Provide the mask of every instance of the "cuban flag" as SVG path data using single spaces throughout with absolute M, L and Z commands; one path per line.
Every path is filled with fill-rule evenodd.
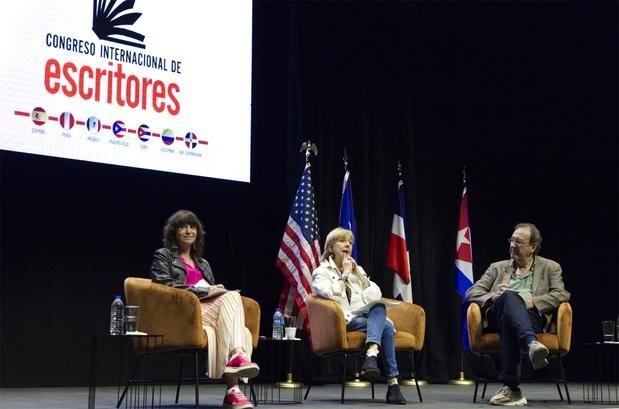
M 464 301 L 466 290 L 473 285 L 473 272 L 470 228 L 468 214 L 468 207 L 467 190 L 464 186 L 461 202 L 457 237 L 455 262 L 456 272 L 456 289 Z M 470 352 L 470 347 L 466 322 L 466 313 L 467 303 L 463 303 L 461 314 L 461 326 L 462 346 L 466 352 Z
M 339 220 L 339 226 L 352 231 L 355 239 L 353 245 L 352 256 L 355 261 L 359 262 L 357 248 L 357 240 L 356 223 L 354 214 L 351 183 L 349 170 L 346 170 L 343 183 L 342 192 L 342 196 Z
M 151 135 L 151 133 L 150 129 L 148 125 L 142 124 L 138 129 L 138 136 L 141 141 L 146 142 L 150 139 Z
M 405 230 L 406 223 L 404 199 L 404 183 L 399 179 L 397 187 L 397 203 L 393 218 L 386 263 L 387 267 L 394 271 L 393 288 L 393 294 L 394 298 L 407 302 L 412 303 L 412 292 L 409 253 L 407 249 L 407 244 Z
M 59 120 L 60 124 L 62 128 L 66 130 L 70 130 L 74 126 L 75 122 L 74 116 L 69 112 L 64 112 L 60 115 Z

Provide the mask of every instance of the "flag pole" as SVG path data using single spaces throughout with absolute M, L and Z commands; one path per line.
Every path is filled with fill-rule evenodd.
M 464 359 L 464 352 L 461 344 L 460 357 L 460 368 L 459 375 L 458 379 L 450 380 L 448 383 L 452 385 L 460 385 L 464 386 L 476 384 L 473 380 L 467 379 L 464 376 L 464 367 L 463 363 Z M 466 188 L 466 165 L 463 168 L 463 187 Z
M 345 384 L 348 388 L 349 387 L 363 388 L 371 386 L 371 383 L 360 379 L 360 375 L 358 362 L 355 358 L 354 363 L 355 367 L 353 375 L 355 377 L 350 381 L 346 381 Z M 346 148 L 344 148 L 343 159 L 345 173 L 348 172 L 348 157 Z
M 412 355 L 411 370 L 412 368 L 411 378 L 404 378 L 400 379 L 399 383 L 403 385 L 412 386 L 417 386 L 415 385 L 422 386 L 427 385 L 427 380 L 419 379 L 415 377 L 412 377 L 413 373 L 416 375 L 415 364 L 414 359 L 414 355 Z M 402 174 L 402 164 L 399 158 L 397 162 L 398 182 L 398 190 L 403 183 Z M 410 268 L 410 263 L 409 267 Z
M 295 381 L 293 378 L 292 367 L 293 356 L 294 342 L 288 342 L 288 352 L 289 356 L 288 360 L 289 364 L 288 371 L 286 376 L 286 380 L 274 383 L 274 386 L 278 388 L 291 389 L 297 389 L 302 388 L 303 384 Z M 306 167 L 310 161 L 310 157 L 312 153 L 317 156 L 318 152 L 316 144 L 308 140 L 308 141 L 303 142 L 300 149 L 300 153 L 304 153 L 305 157 Z

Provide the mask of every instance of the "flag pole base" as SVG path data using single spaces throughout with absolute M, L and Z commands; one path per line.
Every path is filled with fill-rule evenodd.
M 416 386 L 415 379 L 413 378 L 409 379 L 401 379 L 399 382 L 399 384 L 409 386 Z M 423 386 L 427 385 L 427 381 L 425 380 L 417 379 L 417 383 L 419 386 Z
M 464 372 L 461 371 L 458 379 L 450 380 L 448 383 L 452 385 L 473 385 L 476 383 L 472 380 L 464 378 Z
M 345 382 L 346 387 L 354 387 L 361 388 L 370 387 L 371 383 L 366 381 L 362 381 L 359 377 L 359 373 L 354 373 L 354 377 L 356 377 L 351 381 L 349 381 Z
M 278 388 L 294 389 L 298 388 L 302 388 L 303 384 L 298 382 L 293 381 L 293 374 L 288 372 L 287 376 L 287 380 L 275 383 L 274 386 Z

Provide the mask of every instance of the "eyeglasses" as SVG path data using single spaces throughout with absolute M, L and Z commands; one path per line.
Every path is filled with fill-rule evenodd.
M 507 240 L 509 244 L 513 244 L 519 247 L 525 244 L 530 244 L 530 242 L 525 242 L 518 238 L 511 237 L 507 239 Z

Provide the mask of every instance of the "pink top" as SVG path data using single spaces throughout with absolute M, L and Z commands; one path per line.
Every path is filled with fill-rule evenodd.
M 181 257 L 180 258 L 181 262 L 183 263 L 185 267 L 187 272 L 187 276 L 185 284 L 191 286 L 195 284 L 202 279 L 203 279 L 203 276 L 200 270 L 193 266 L 189 264 Z

